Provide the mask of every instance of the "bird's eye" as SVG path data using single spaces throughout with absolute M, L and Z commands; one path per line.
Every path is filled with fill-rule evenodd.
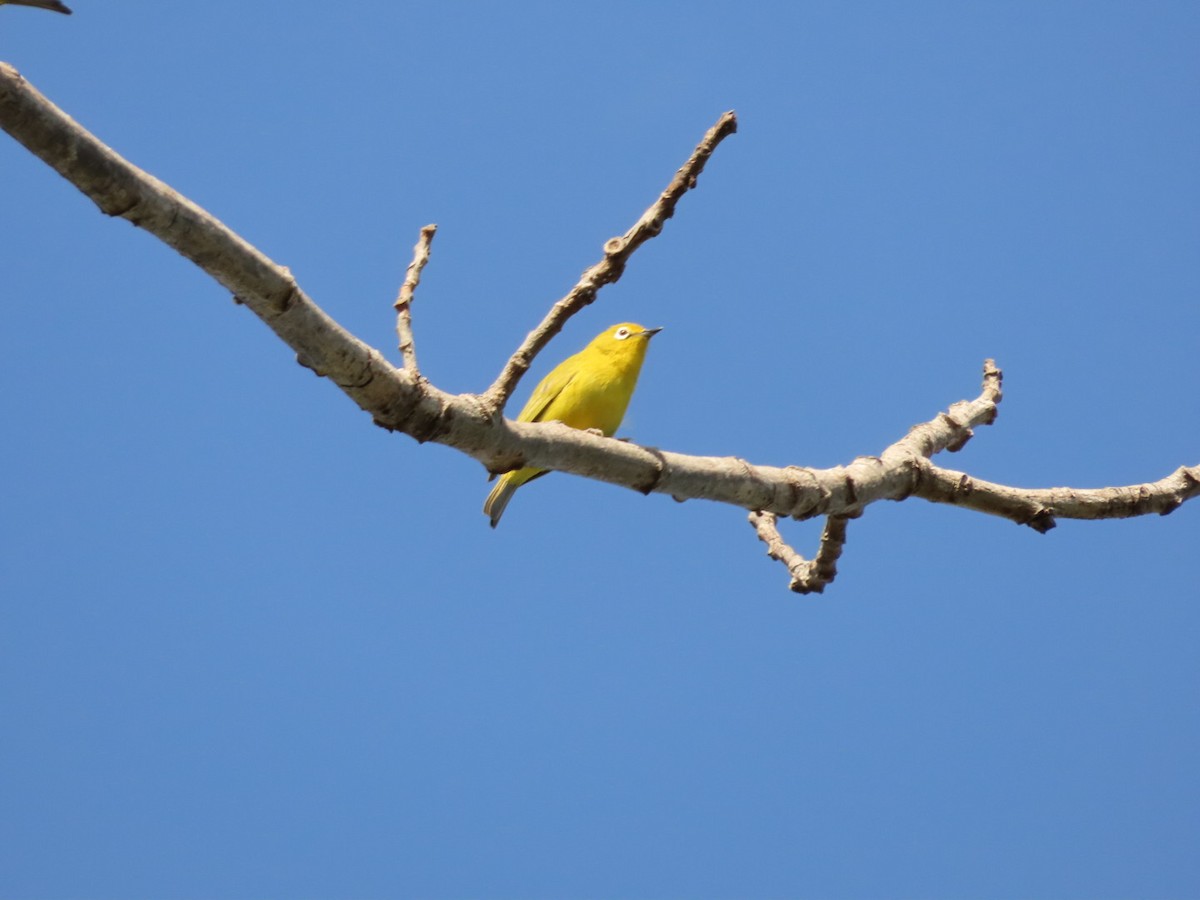
M 614 332 L 614 338 L 618 340 L 624 340 L 628 338 L 631 333 L 629 329 L 625 327 L 621 327 Z

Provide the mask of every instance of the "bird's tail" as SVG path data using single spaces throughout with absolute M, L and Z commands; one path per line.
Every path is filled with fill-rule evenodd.
M 62 3 L 57 0 L 4 0 L 2 1 L 12 5 L 19 5 L 49 10 L 65 14 L 71 14 L 71 10 Z
M 496 527 L 513 495 L 518 488 L 529 481 L 547 473 L 546 471 L 533 468 L 523 468 L 503 475 L 489 494 L 483 508 L 483 512 L 490 517 L 490 522 L 492 529 Z
M 492 528 L 496 527 L 504 511 L 519 485 L 513 483 L 509 473 L 501 477 L 489 494 L 483 508 L 483 512 L 490 517 L 490 524 Z

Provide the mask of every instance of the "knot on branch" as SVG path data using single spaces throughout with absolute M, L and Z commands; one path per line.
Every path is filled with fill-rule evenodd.
M 948 444 L 946 448 L 947 452 L 955 453 L 961 450 L 974 435 L 973 429 L 967 428 L 962 428 L 957 439 Z
M 854 506 L 858 501 L 857 486 L 851 473 L 847 471 L 843 479 L 847 506 Z
M 1047 507 L 1043 507 L 1036 510 L 1030 519 L 1024 523 L 1040 534 L 1045 534 L 1057 526 L 1054 509 Z
M 425 378 L 407 369 L 396 369 L 377 351 L 372 351 L 373 369 L 377 378 L 384 374 L 389 383 L 386 402 L 373 408 L 375 424 L 390 431 L 399 431 L 407 434 L 419 443 L 440 439 L 455 429 L 461 421 L 470 417 L 470 410 L 463 404 L 431 386 Z
M 278 299 L 273 305 L 273 310 L 276 315 L 284 315 L 300 303 L 303 297 L 301 290 L 289 270 L 284 266 L 281 271 L 285 276 L 285 288 Z
M 916 493 L 918 486 L 925 476 L 928 460 L 921 456 L 911 454 L 907 454 L 900 460 L 898 474 L 902 476 L 900 488 L 893 498 L 897 501 L 902 501 Z
M 994 359 L 989 358 L 984 361 L 983 371 L 984 379 L 984 393 L 994 402 L 998 403 L 1002 398 L 1002 389 L 1003 373 L 997 366 Z
M 142 201 L 135 195 L 127 194 L 121 191 L 115 191 L 110 195 L 106 195 L 96 202 L 101 212 L 111 217 L 120 217 L 126 219 L 136 226 L 141 227 L 141 223 L 144 218 L 137 211 Z
M 489 477 L 489 481 L 498 476 L 524 468 L 525 464 L 525 458 L 520 452 L 506 455 L 499 454 L 489 459 L 485 464 Z
M 810 468 L 795 466 L 788 466 L 783 469 L 785 479 L 791 496 L 785 507 L 793 520 L 801 521 L 817 516 L 829 499 L 829 493 L 818 476 Z M 802 505 L 806 497 L 810 497 L 812 502 Z
M 648 482 L 643 485 L 635 486 L 636 490 L 647 496 L 655 491 L 662 480 L 667 468 L 667 463 L 664 455 L 660 449 L 653 447 L 641 447 L 653 457 L 655 462 L 655 468 L 652 476 Z M 681 503 L 681 498 L 674 498 Z

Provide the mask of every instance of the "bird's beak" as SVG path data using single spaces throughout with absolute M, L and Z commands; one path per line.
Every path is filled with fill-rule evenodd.
M 643 337 L 644 336 L 648 339 L 663 330 L 663 327 L 659 327 L 645 329 L 642 333 Z

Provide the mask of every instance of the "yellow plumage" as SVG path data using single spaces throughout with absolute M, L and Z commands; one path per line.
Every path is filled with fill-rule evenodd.
M 0 5 L 6 4 L 33 7 L 49 10 L 65 14 L 71 14 L 71 10 L 62 3 L 57 0 L 0 0 Z
M 563 361 L 540 382 L 516 420 L 521 422 L 558 421 L 575 429 L 596 430 L 610 437 L 619 427 L 636 386 L 650 338 L 661 328 L 647 329 L 633 322 L 612 326 L 593 339 L 583 351 Z M 487 498 L 482 511 L 490 517 L 491 527 L 496 526 L 516 489 L 547 470 L 527 467 L 503 475 Z

